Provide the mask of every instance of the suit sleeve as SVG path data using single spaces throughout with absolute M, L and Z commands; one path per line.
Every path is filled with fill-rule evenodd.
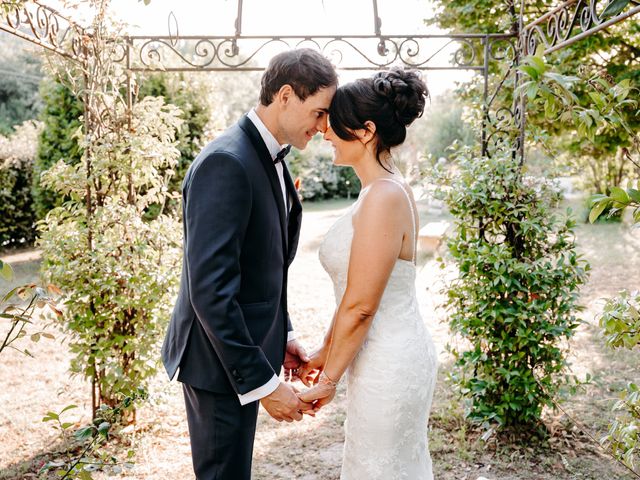
M 192 305 L 236 393 L 242 395 L 266 384 L 275 374 L 261 348 L 253 343 L 237 299 L 241 283 L 240 255 L 251 211 L 251 189 L 247 174 L 239 160 L 231 154 L 215 152 L 202 160 L 192 171 L 184 192 L 186 236 L 187 242 L 185 253 Z

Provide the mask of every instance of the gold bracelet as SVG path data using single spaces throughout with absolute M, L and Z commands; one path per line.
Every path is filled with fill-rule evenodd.
M 335 388 L 337 388 L 338 382 L 332 380 L 323 370 L 320 376 L 320 382 L 324 381 L 322 380 L 326 380 L 326 381 L 322 383 L 329 384 L 329 385 Z

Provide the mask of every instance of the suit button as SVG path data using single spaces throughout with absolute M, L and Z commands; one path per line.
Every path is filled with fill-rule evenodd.
M 244 381 L 245 380 L 241 377 L 236 377 L 236 381 L 238 384 L 242 384 Z

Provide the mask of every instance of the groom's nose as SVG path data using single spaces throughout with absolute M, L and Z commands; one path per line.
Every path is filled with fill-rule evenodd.
M 322 115 L 318 120 L 316 127 L 319 132 L 325 133 L 327 129 L 328 122 L 327 121 L 327 115 Z

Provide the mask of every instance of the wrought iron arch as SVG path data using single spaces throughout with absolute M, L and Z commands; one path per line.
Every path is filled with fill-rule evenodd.
M 245 35 L 242 30 L 243 0 L 238 0 L 234 36 L 183 36 L 179 35 L 177 19 L 172 13 L 169 18 L 169 34 L 164 36 L 125 36 L 119 61 L 131 72 L 167 71 L 171 72 L 260 71 L 266 67 L 259 62 L 261 52 L 275 47 L 287 49 L 305 46 L 315 48 L 331 58 L 338 68 L 346 70 L 363 70 L 382 69 L 396 64 L 420 70 L 471 70 L 481 74 L 483 83 L 483 124 L 481 142 L 483 155 L 489 155 L 497 149 L 508 148 L 523 162 L 526 104 L 523 95 L 514 99 L 511 107 L 497 106 L 496 99 L 503 88 L 515 89 L 521 80 L 517 67 L 524 56 L 534 53 L 539 45 L 543 45 L 546 53 L 551 53 L 640 13 L 640 0 L 631 0 L 612 17 L 603 14 L 610 4 L 620 4 L 619 0 L 567 0 L 526 25 L 523 20 L 524 0 L 520 1 L 519 12 L 513 23 L 513 31 L 495 34 L 464 33 L 460 34 L 422 35 L 384 34 L 376 0 L 372 0 L 373 31 L 371 35 L 259 36 Z M 86 47 L 91 34 L 88 30 L 61 13 L 37 0 L 1 0 L 0 29 L 63 56 L 81 62 L 90 61 L 91 53 Z M 494 65 L 500 65 L 501 78 L 489 79 Z M 445 66 L 435 64 L 437 60 L 449 54 L 451 63 Z M 507 2 L 513 11 L 518 11 L 514 0 Z

